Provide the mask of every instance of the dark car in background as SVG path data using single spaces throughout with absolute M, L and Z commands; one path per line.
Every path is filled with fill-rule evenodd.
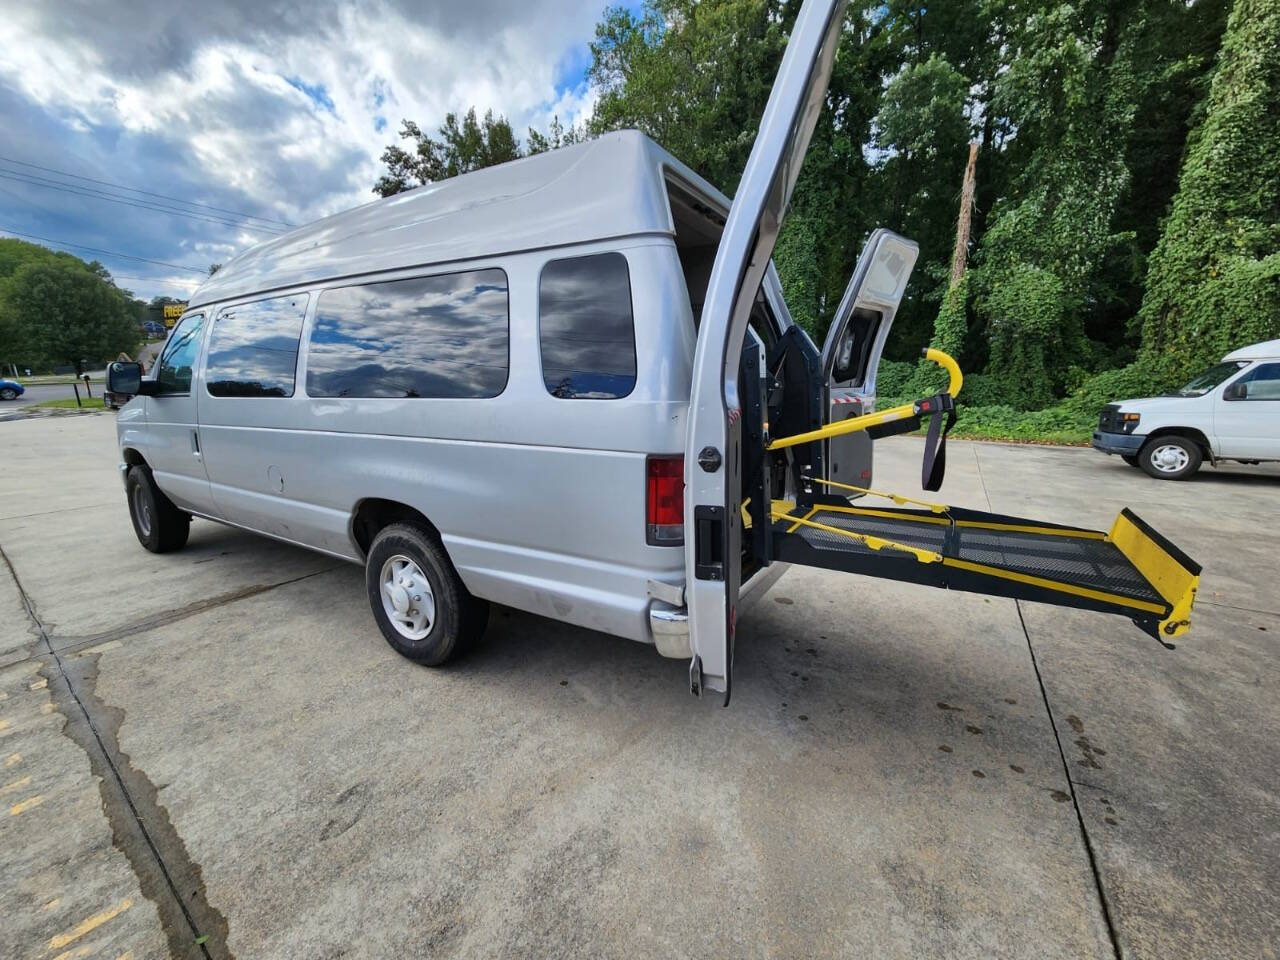
M 0 377 L 0 400 L 15 400 L 25 392 L 25 387 L 17 381 Z

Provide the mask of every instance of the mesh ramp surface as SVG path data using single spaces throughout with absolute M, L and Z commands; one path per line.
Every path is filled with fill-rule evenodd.
M 819 508 L 805 519 L 809 521 L 955 557 L 964 560 L 1072 586 L 1102 590 L 1138 600 L 1162 605 L 1162 597 L 1115 545 L 1105 540 L 1014 530 L 997 530 L 961 525 L 954 527 L 954 547 L 949 551 L 943 550 L 949 528 L 943 517 L 913 520 Z M 868 554 L 876 552 L 853 538 L 800 524 L 793 531 L 816 550 Z

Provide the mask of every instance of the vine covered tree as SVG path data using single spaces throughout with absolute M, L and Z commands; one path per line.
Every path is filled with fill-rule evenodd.
M 1152 258 L 1140 315 L 1145 358 L 1169 381 L 1181 380 L 1236 347 L 1280 335 L 1280 0 L 1236 0 L 1227 27 L 1204 118 L 1192 135 L 1171 212 Z

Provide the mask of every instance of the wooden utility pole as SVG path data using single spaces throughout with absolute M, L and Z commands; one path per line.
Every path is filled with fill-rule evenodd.
M 954 288 L 960 281 L 966 268 L 974 198 L 976 162 L 980 145 L 976 141 L 969 144 L 969 156 L 963 179 L 960 208 L 950 276 L 949 287 Z

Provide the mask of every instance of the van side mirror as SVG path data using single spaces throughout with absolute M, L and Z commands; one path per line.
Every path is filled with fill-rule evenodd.
M 1226 388 L 1223 394 L 1223 399 L 1228 401 L 1247 400 L 1247 383 L 1238 382 L 1230 385 Z
M 107 389 L 111 392 L 131 396 L 151 392 L 143 389 L 141 364 L 135 362 L 113 362 L 107 368 Z

